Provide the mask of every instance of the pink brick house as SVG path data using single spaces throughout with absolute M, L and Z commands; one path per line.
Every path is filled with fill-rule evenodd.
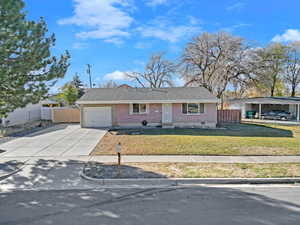
M 203 127 L 212 128 L 216 126 L 217 122 L 217 103 L 220 101 L 206 89 L 202 87 L 185 87 L 163 88 L 142 88 L 121 87 L 117 88 L 98 88 L 88 89 L 84 96 L 77 101 L 80 107 L 81 117 L 81 127 L 131 127 L 150 126 L 173 127 Z

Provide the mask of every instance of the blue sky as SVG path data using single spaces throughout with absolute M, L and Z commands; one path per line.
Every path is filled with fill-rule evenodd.
M 239 1 L 231 0 L 105 0 L 25 0 L 28 18 L 35 20 L 42 16 L 46 20 L 50 33 L 55 33 L 57 41 L 52 53 L 57 54 L 69 49 L 72 58 L 69 70 L 64 79 L 60 80 L 56 87 L 51 91 L 54 91 L 65 82 L 71 79 L 75 72 L 79 73 L 84 83 L 88 84 L 88 78 L 85 72 L 87 63 L 92 65 L 93 82 L 97 84 L 112 79 L 119 83 L 124 83 L 122 71 L 131 71 L 142 70 L 144 65 L 152 53 L 164 51 L 167 58 L 176 60 L 180 55 L 186 43 L 193 37 L 205 31 L 214 32 L 221 30 L 225 30 L 237 35 L 244 37 L 247 41 L 256 46 L 264 46 L 273 40 L 283 42 L 300 40 L 299 0 L 250 0 Z

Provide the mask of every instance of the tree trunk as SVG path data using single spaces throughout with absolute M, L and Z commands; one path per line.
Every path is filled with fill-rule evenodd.
M 225 109 L 224 108 L 224 100 L 222 95 L 221 97 L 221 110 Z
M 291 97 L 295 97 L 296 93 L 296 92 L 295 88 L 296 89 L 293 85 L 292 88 L 291 93 Z
M 276 81 L 277 78 L 273 76 L 273 80 L 271 88 L 271 97 L 275 96 L 274 95 L 275 90 L 276 86 L 276 83 L 277 79 Z
M 272 98 L 274 95 L 274 93 L 275 87 L 272 87 L 271 90 L 271 94 L 270 92 Z

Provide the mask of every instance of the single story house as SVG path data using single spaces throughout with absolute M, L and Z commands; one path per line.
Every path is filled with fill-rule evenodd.
M 212 128 L 216 126 L 217 122 L 217 105 L 219 100 L 206 89 L 202 87 L 184 87 L 162 88 L 144 88 L 119 87 L 115 88 L 96 88 L 88 89 L 86 92 L 76 103 L 80 106 L 81 118 L 81 127 L 128 127 L 151 126 L 174 127 L 203 127 Z
M 300 121 L 300 97 L 256 97 L 254 98 L 233 99 L 228 101 L 228 108 L 231 109 L 240 109 L 242 113 L 242 119 L 250 118 L 249 117 L 250 114 L 247 112 L 253 112 L 253 118 L 258 119 L 262 119 L 262 114 L 272 111 L 281 111 L 290 112 L 292 116 L 292 120 L 299 121 Z

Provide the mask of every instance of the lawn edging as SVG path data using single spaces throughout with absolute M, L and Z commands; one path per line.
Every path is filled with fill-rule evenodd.
M 203 184 L 291 184 L 300 183 L 300 178 L 287 177 L 285 178 L 145 178 L 117 179 L 119 178 L 113 179 L 104 179 L 94 178 L 87 176 L 81 171 L 80 174 L 81 177 L 89 181 L 97 182 L 105 186 L 115 186 L 113 185 L 120 186 L 118 185 L 141 186 L 147 185 L 156 186 L 175 186 L 182 185 Z

